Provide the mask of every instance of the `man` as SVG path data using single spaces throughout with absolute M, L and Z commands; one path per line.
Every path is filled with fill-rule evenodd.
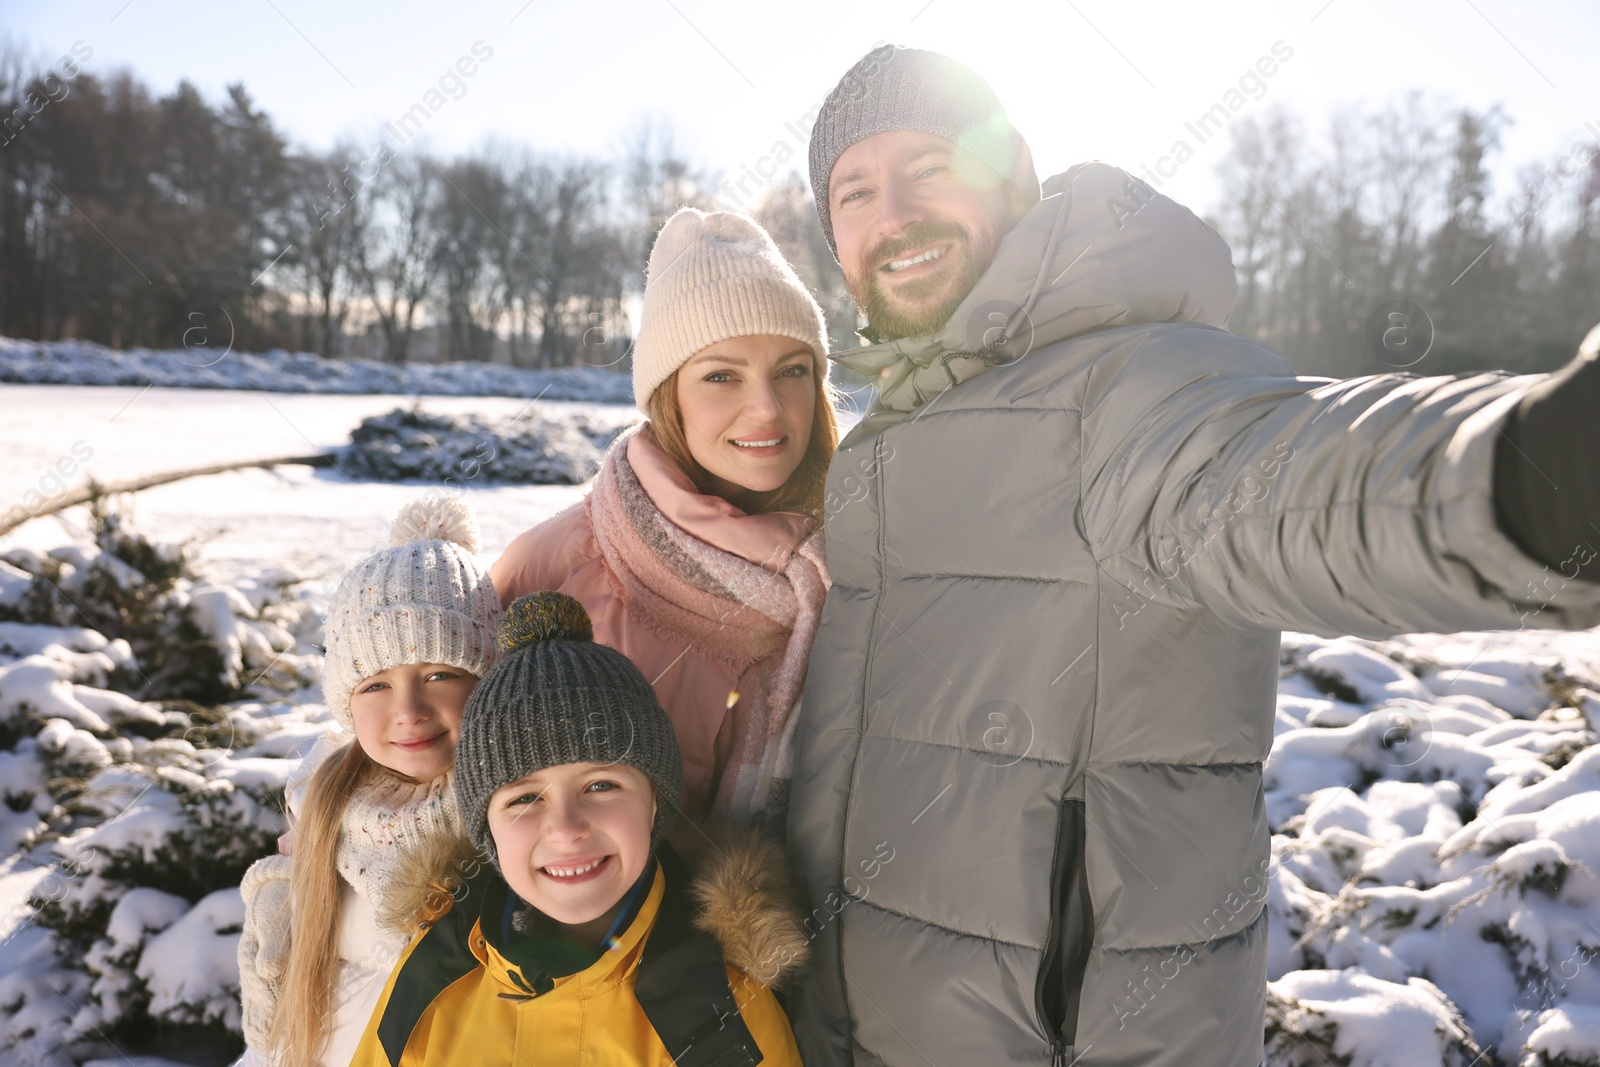
M 1087 163 L 1037 186 L 1028 149 L 977 75 L 939 54 L 884 47 L 858 62 L 823 105 L 809 156 L 819 213 L 876 343 L 836 357 L 880 383 L 874 407 L 842 445 L 830 474 L 827 533 L 832 586 L 811 661 L 797 747 L 789 833 L 811 894 L 814 973 L 797 998 L 795 1025 L 808 1063 L 1254 1066 L 1262 1058 L 1269 851 L 1261 768 L 1271 745 L 1280 630 L 1359 635 L 1600 624 L 1600 476 L 1592 412 L 1600 405 L 1599 330 L 1560 376 L 1296 378 L 1283 358 L 1222 330 L 1236 293 L 1228 246 L 1191 213 L 1114 167 Z

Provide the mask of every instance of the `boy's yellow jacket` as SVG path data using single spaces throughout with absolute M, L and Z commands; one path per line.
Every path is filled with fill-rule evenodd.
M 429 858 L 407 882 L 421 891 L 386 918 L 398 924 L 406 910 L 425 920 L 391 975 L 351 1067 L 449 1067 L 633 1065 L 700 1067 L 761 1063 L 774 1067 L 799 1067 L 800 1061 L 789 1024 L 770 987 L 802 963 L 807 941 L 790 897 L 782 849 L 753 837 L 711 851 L 692 880 L 665 844 L 634 918 L 594 963 L 564 977 L 532 972 L 508 958 L 507 928 L 501 919 L 510 890 L 490 866 L 454 891 L 457 902 L 440 916 L 438 905 L 452 900 L 440 891 L 439 857 Z M 432 908 L 424 901 L 428 886 L 434 887 Z

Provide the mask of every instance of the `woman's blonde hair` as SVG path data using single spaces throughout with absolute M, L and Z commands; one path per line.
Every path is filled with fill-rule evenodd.
M 334 1011 L 333 994 L 339 963 L 339 924 L 342 907 L 342 882 L 336 863 L 341 822 L 347 798 L 361 787 L 378 766 L 354 739 L 325 760 L 313 773 L 302 813 L 294 821 L 295 838 L 290 889 L 293 933 L 279 999 L 275 1011 L 269 1039 L 272 1062 L 279 1067 L 316 1067 L 327 1040 Z
M 810 438 L 802 461 L 781 487 L 768 493 L 752 495 L 757 505 L 745 509 L 750 513 L 797 512 L 822 520 L 828 468 L 839 442 L 837 411 L 840 396 L 828 378 L 826 357 L 813 352 L 813 376 L 816 383 L 814 411 Z M 652 392 L 646 403 L 646 412 L 657 443 L 701 493 L 712 493 L 713 476 L 694 458 L 688 444 L 676 391 L 681 366 Z

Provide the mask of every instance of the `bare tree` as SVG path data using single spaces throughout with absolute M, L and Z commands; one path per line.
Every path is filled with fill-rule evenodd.
M 1284 108 L 1270 108 L 1261 118 L 1247 117 L 1232 125 L 1233 149 L 1220 168 L 1224 181 L 1224 197 L 1218 224 L 1233 243 L 1235 267 L 1241 282 L 1241 296 L 1230 320 L 1230 327 L 1243 336 L 1279 346 L 1292 332 L 1292 314 L 1283 307 L 1303 252 L 1286 222 L 1286 213 L 1307 199 L 1301 165 L 1304 154 L 1304 134 L 1300 122 Z
M 1445 163 L 1445 146 L 1437 117 L 1428 111 L 1419 92 L 1411 92 L 1400 106 L 1385 109 L 1368 117 L 1366 137 L 1371 149 L 1374 165 L 1370 169 L 1369 187 L 1375 199 L 1374 225 L 1387 239 L 1376 283 L 1379 292 L 1416 292 L 1422 283 L 1423 235 L 1440 195 L 1437 178 Z
M 768 231 L 784 256 L 823 308 L 831 347 L 836 350 L 855 346 L 858 313 L 846 287 L 843 272 L 827 243 L 809 187 L 797 172 L 793 171 L 767 187 L 754 214 L 755 219 Z
M 364 225 L 365 206 L 360 197 L 360 183 L 349 174 L 348 151 L 337 149 L 327 156 L 307 155 L 294 160 L 294 180 L 288 215 L 291 251 L 284 259 L 299 280 L 304 306 L 304 346 L 330 359 L 341 354 L 346 324 L 357 287 L 356 263 Z
M 569 331 L 576 327 L 581 334 L 589 315 L 604 315 L 611 304 L 620 301 L 625 247 L 610 219 L 608 189 L 611 177 L 605 164 L 583 159 L 550 160 L 533 167 L 529 176 L 530 235 L 536 242 L 529 266 L 533 269 L 525 278 L 535 296 L 541 330 L 536 362 L 544 368 L 578 363 L 578 341 Z
M 432 213 L 433 255 L 444 300 L 447 349 L 450 359 L 488 361 L 493 355 L 495 321 L 498 317 L 496 291 L 498 287 L 492 263 L 486 252 L 505 238 L 493 220 L 502 214 L 507 192 L 506 176 L 492 162 L 477 158 L 451 163 L 438 171 L 443 186 Z
M 538 166 L 527 150 L 512 150 L 493 144 L 480 155 L 480 160 L 502 177 L 499 190 L 483 208 L 496 235 L 482 250 L 492 275 L 486 285 L 490 295 L 489 302 L 496 329 L 504 318 L 509 359 L 513 366 L 532 366 L 533 357 L 532 325 L 536 314 L 538 269 L 530 257 L 541 237 L 537 198 Z
M 673 128 L 663 123 L 646 120 L 637 125 L 626 140 L 621 168 L 623 200 L 623 224 L 637 244 L 637 261 L 641 267 L 647 262 L 657 234 L 668 218 L 684 205 L 716 210 L 710 194 L 715 185 L 715 176 L 692 162 L 678 146 Z M 635 283 L 642 291 L 643 277 L 642 272 Z
M 1554 206 L 1550 168 L 1541 168 L 1524 179 L 1532 193 L 1522 199 L 1512 198 L 1512 218 L 1496 218 L 1488 163 L 1506 118 L 1496 108 L 1485 112 L 1426 106 L 1417 94 L 1373 114 L 1344 113 L 1333 118 L 1325 138 L 1313 142 L 1281 108 L 1234 123 L 1232 151 L 1223 163 L 1225 198 L 1217 225 L 1231 242 L 1242 290 L 1230 327 L 1282 352 L 1303 371 L 1343 376 L 1414 366 L 1410 353 L 1391 353 L 1373 342 L 1370 323 L 1387 321 L 1392 311 L 1387 305 L 1402 300 L 1420 346 L 1415 356 L 1429 359 L 1425 370 L 1438 373 L 1507 366 L 1516 369 L 1549 369 L 1567 357 L 1593 318 L 1600 317 L 1600 250 L 1590 236 L 1600 231 L 1600 220 L 1589 206 L 1600 192 L 1600 178 L 1575 184 L 1559 203 L 1571 203 L 1570 221 L 1548 227 L 1536 209 L 1548 201 Z M 1595 190 L 1581 203 L 1579 185 Z
M 385 359 L 393 363 L 406 362 L 418 312 L 436 283 L 438 271 L 431 225 L 442 186 L 438 176 L 438 164 L 422 153 L 406 153 L 390 159 L 374 179 L 368 191 L 365 224 L 360 227 L 355 249 L 355 269 L 361 288 L 371 305 L 384 337 Z

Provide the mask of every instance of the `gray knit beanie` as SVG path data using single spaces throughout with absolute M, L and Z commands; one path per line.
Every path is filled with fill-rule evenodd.
M 331 595 L 324 624 L 325 659 L 323 685 L 325 703 L 346 730 L 354 730 L 349 701 L 357 683 L 380 672 L 403 664 L 432 663 L 451 665 L 481 678 L 497 657 L 495 635 L 500 609 L 499 599 L 479 556 L 479 532 L 470 506 L 460 496 L 434 491 L 406 504 L 391 525 L 390 546 L 356 563 Z
M 972 153 L 1014 186 L 1030 205 L 1039 199 L 1039 184 L 1028 145 L 1011 124 L 994 92 L 974 71 L 952 58 L 930 51 L 883 45 L 870 51 L 846 73 L 824 103 L 813 128 L 809 150 L 810 180 L 823 230 L 837 258 L 828 202 L 828 186 L 836 161 L 849 147 L 868 137 L 896 130 L 916 130 L 945 138 Z
M 674 731 L 649 682 L 623 653 L 594 642 L 591 620 L 578 600 L 559 592 L 540 592 L 518 598 L 505 610 L 498 635 L 502 660 L 483 677 L 466 703 L 455 754 L 454 783 L 459 811 L 469 840 L 498 866 L 498 856 L 488 829 L 487 810 L 491 795 L 503 786 L 545 768 L 583 762 L 627 764 L 646 774 L 654 788 L 658 807 L 651 845 L 657 844 L 667 815 L 677 809 L 681 788 L 681 758 Z

